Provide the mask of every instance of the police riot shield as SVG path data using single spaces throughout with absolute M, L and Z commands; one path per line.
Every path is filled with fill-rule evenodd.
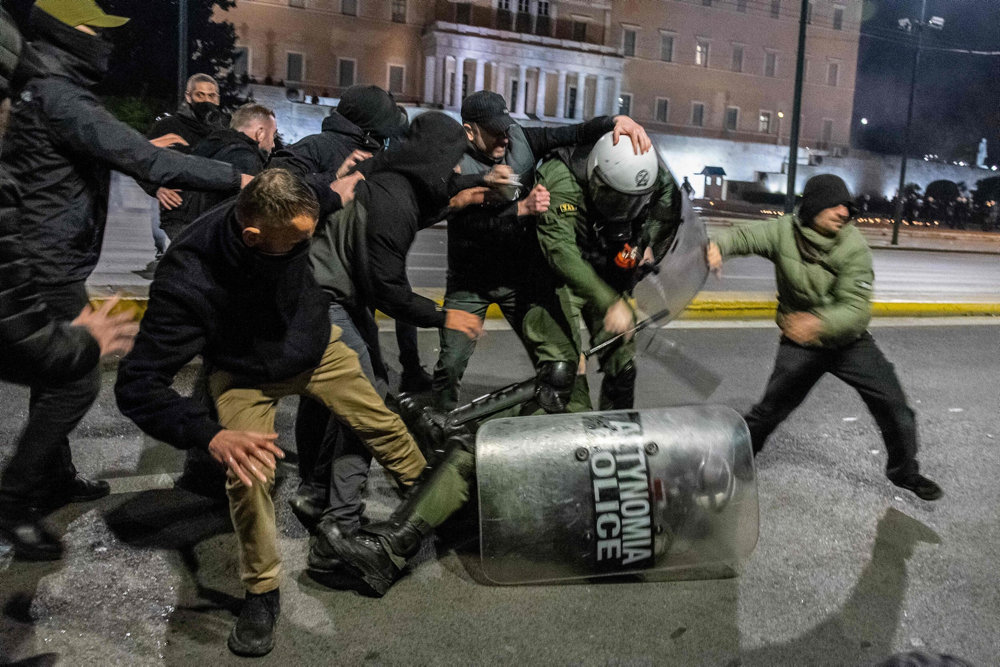
M 627 574 L 669 573 L 686 579 L 715 577 L 721 569 L 736 570 L 755 548 L 758 534 L 758 499 L 749 433 L 743 419 L 729 407 L 708 405 L 671 408 L 612 411 L 498 419 L 482 425 L 478 431 L 476 449 L 481 536 L 481 556 L 484 575 L 495 584 L 545 582 Z
M 669 249 L 653 271 L 649 271 L 632 291 L 640 311 L 640 319 L 668 310 L 670 314 L 660 322 L 661 326 L 678 316 L 701 289 L 707 278 L 709 271 L 705 255 L 708 238 L 704 223 L 694 210 L 687 195 L 681 192 L 681 222 Z

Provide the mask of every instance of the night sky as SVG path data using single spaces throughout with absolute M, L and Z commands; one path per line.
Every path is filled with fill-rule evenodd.
M 1000 164 L 1000 55 L 974 55 L 939 49 L 961 49 L 1000 52 L 1000 2 L 996 0 L 927 0 L 926 17 L 939 16 L 945 20 L 944 30 L 925 29 L 918 73 L 911 134 L 911 157 L 937 153 L 942 159 L 974 161 L 981 137 L 988 139 L 987 165 Z M 857 80 L 852 130 L 855 146 L 879 152 L 897 153 L 901 151 L 916 35 L 909 36 L 897 26 L 899 18 L 919 19 L 922 0 L 871 0 L 865 4 L 859 52 Z M 867 127 L 860 124 L 861 117 L 869 118 Z

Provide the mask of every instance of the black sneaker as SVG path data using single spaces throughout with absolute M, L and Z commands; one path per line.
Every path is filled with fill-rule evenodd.
M 35 518 L 25 512 L 10 510 L 0 507 L 0 537 L 7 541 L 13 546 L 14 557 L 20 560 L 40 561 L 53 560 L 59 560 L 63 554 L 63 546 L 60 540 L 52 534 Z
M 326 532 L 320 531 L 311 539 L 308 561 L 308 568 L 320 574 L 336 572 L 354 579 L 356 583 L 363 583 L 362 592 L 375 597 L 382 597 L 388 590 L 399 575 L 400 569 L 395 565 L 378 537 L 364 532 L 360 532 L 348 537 L 329 536 Z
M 259 657 L 268 654 L 274 647 L 274 631 L 280 612 L 280 598 L 279 589 L 262 594 L 246 593 L 245 601 L 239 617 L 228 639 L 228 647 L 234 654 L 246 657 Z
M 915 473 L 899 480 L 890 480 L 894 485 L 908 490 L 912 492 L 921 499 L 929 501 L 937 500 L 943 496 L 943 491 L 939 485 L 926 477 L 917 473 Z

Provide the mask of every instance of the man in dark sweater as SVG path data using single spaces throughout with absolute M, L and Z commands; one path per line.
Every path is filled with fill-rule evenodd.
M 275 114 L 270 108 L 254 103 L 247 103 L 234 112 L 228 128 L 216 130 L 202 140 L 190 154 L 231 164 L 245 174 L 255 176 L 263 170 L 274 145 L 274 140 L 277 129 Z M 187 193 L 183 217 L 161 220 L 161 225 L 172 239 L 176 239 L 182 230 L 204 213 L 237 193 L 235 189 L 229 192 L 213 191 L 191 191 Z
M 225 117 L 220 110 L 220 92 L 217 82 L 209 75 L 200 73 L 190 76 L 186 84 L 184 99 L 175 113 L 166 115 L 156 120 L 145 135 L 152 141 L 165 137 L 179 138 L 184 141 L 169 144 L 172 149 L 190 155 L 200 143 L 213 132 L 226 128 Z M 159 227 L 172 239 L 171 232 L 175 235 L 183 225 L 184 220 L 192 221 L 195 217 L 188 212 L 188 198 L 198 190 L 185 191 L 175 188 L 163 187 L 153 183 L 141 182 L 141 186 L 150 195 L 158 200 Z
M 426 462 L 400 419 L 388 410 L 362 373 L 357 357 L 340 339 L 341 329 L 330 326 L 327 313 L 328 296 L 318 287 L 309 265 L 309 241 L 321 212 L 320 196 L 327 212 L 337 207 L 352 180 L 341 179 L 333 187 L 320 183 L 311 189 L 285 169 L 263 171 L 230 206 L 215 207 L 168 249 L 158 268 L 134 350 L 120 363 L 116 395 L 121 411 L 151 436 L 181 448 L 202 447 L 228 469 L 227 493 L 240 550 L 241 576 L 247 592 L 245 605 L 229 639 L 230 650 L 241 655 L 265 655 L 273 646 L 273 633 L 279 610 L 280 563 L 272 498 L 275 458 L 284 456 L 275 443 L 274 420 L 278 399 L 290 395 L 309 396 L 322 404 L 353 430 L 403 487 L 414 484 Z M 213 369 L 208 380 L 219 418 L 212 420 L 204 403 L 179 395 L 171 386 L 177 372 L 199 354 Z

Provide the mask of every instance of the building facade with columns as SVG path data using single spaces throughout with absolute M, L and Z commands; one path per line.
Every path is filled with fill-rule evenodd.
M 234 23 L 240 55 L 236 68 L 258 82 L 284 85 L 310 95 L 336 98 L 345 87 L 359 83 L 376 84 L 392 91 L 400 101 L 458 109 L 464 96 L 485 87 L 504 95 L 514 117 L 557 123 L 625 112 L 655 132 L 750 142 L 785 143 L 790 130 L 799 8 L 799 0 L 474 0 L 240 0 L 236 7 L 216 17 Z M 810 6 L 801 132 L 803 143 L 832 151 L 849 144 L 861 10 L 861 0 L 813 0 Z

